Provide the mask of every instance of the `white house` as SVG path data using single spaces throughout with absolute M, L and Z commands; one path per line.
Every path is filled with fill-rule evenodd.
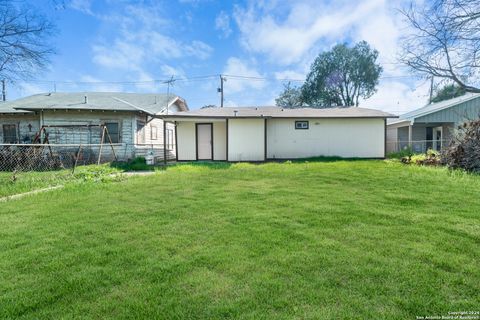
M 348 108 L 338 108 L 316 109 L 312 108 L 286 109 L 278 107 L 241 107 L 237 108 L 208 108 L 161 116 L 164 120 L 175 124 L 177 152 L 175 157 L 179 161 L 212 160 L 231 161 L 263 161 L 277 159 L 291 159 L 321 156 L 337 156 L 349 158 L 384 158 L 386 150 L 386 119 L 397 117 L 391 114 L 377 110 L 354 107 Z
M 147 150 L 154 150 L 155 154 L 161 156 L 166 148 L 169 153 L 175 154 L 175 127 L 171 124 L 165 124 L 158 116 L 171 113 L 189 110 L 185 100 L 173 94 L 153 94 L 102 92 L 76 92 L 74 93 L 48 93 L 38 94 L 6 102 L 0 102 L 0 144 L 26 144 L 33 143 L 38 134 L 47 135 L 49 143 L 62 145 L 73 144 L 92 145 L 101 143 L 103 136 L 106 143 L 111 140 L 116 146 L 117 154 L 123 160 L 147 154 Z M 101 134 L 103 126 L 108 129 L 109 139 Z M 105 148 L 103 152 L 108 152 L 109 148 Z

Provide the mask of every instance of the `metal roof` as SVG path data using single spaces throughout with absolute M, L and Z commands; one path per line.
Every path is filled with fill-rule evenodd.
M 398 116 L 378 110 L 355 107 L 343 108 L 325 108 L 321 109 L 315 108 L 299 108 L 291 109 L 279 107 L 267 106 L 261 107 L 226 107 L 222 108 L 216 107 L 195 110 L 184 112 L 178 112 L 172 115 L 162 117 L 167 118 L 234 118 L 255 118 L 259 117 L 282 118 L 395 118 Z
M 43 110 L 91 110 L 114 111 L 132 111 L 137 112 L 141 111 L 153 115 L 158 114 L 165 110 L 166 106 L 178 101 L 179 109 L 186 111 L 188 107 L 185 101 L 179 97 L 173 94 L 168 95 L 164 94 L 142 93 L 93 92 L 76 92 L 72 93 L 43 93 L 30 96 L 12 101 L 2 103 L 5 110 L 16 110 L 19 112 L 26 112 L 22 110 L 34 111 Z
M 436 103 L 429 104 L 423 107 L 404 114 L 399 116 L 398 120 L 391 123 L 392 124 L 405 121 L 409 121 L 413 122 L 417 118 L 455 106 L 460 104 L 480 97 L 480 94 L 476 93 L 467 93 L 467 94 L 454 98 Z

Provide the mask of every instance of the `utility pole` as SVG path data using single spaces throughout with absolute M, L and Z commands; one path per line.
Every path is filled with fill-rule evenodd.
M 224 101 L 224 82 L 227 79 L 220 74 L 220 88 L 217 89 L 217 90 L 221 95 L 220 107 L 222 107 L 223 109 Z
M 2 101 L 6 101 L 6 83 L 4 78 L 2 81 Z
M 169 101 L 170 89 L 170 85 L 174 83 L 175 80 L 174 79 L 173 75 L 172 75 L 170 80 L 168 80 L 164 83 L 167 83 L 167 102 L 166 113 L 168 116 Z

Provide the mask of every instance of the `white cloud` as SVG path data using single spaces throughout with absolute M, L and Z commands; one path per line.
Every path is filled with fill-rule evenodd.
M 217 16 L 215 20 L 215 29 L 221 31 L 222 35 L 222 37 L 227 38 L 229 37 L 232 32 L 232 30 L 230 24 L 230 17 L 226 12 L 222 11 L 217 15 Z
M 101 19 L 110 26 L 115 25 L 118 30 L 118 35 L 113 39 L 100 39 L 92 46 L 93 56 L 93 61 L 99 66 L 124 70 L 142 70 L 144 66 L 151 62 L 155 62 L 183 58 L 188 57 L 203 60 L 211 56 L 213 48 L 207 44 L 198 40 L 186 41 L 181 41 L 167 33 L 167 29 L 171 32 L 170 20 L 164 18 L 165 15 L 158 6 L 153 5 L 151 6 L 126 6 L 122 14 L 118 14 L 109 16 L 105 16 Z
M 367 23 L 369 18 L 375 17 L 385 4 L 385 0 L 364 0 L 353 6 L 351 1 L 340 1 L 324 4 L 318 2 L 314 5 L 308 1 L 295 2 L 289 7 L 280 6 L 272 11 L 264 11 L 257 5 L 252 4 L 247 8 L 236 7 L 234 16 L 241 33 L 241 43 L 248 51 L 265 54 L 273 62 L 287 65 L 301 61 L 310 50 L 345 40 L 348 33 L 356 26 Z M 282 11 L 286 11 L 285 17 L 281 19 L 277 17 L 282 15 Z
M 86 82 L 82 84 L 81 87 L 84 91 L 85 90 L 100 92 L 121 92 L 125 90 L 121 84 L 113 83 L 107 83 L 97 78 L 90 75 L 84 75 L 80 77 L 80 82 Z
M 165 64 L 160 67 L 161 74 L 167 76 L 173 76 L 177 78 L 180 77 L 185 77 L 185 73 L 182 69 L 178 67 L 174 67 L 170 65 Z
M 47 92 L 51 92 L 53 88 L 50 88 L 47 90 L 43 87 L 29 83 L 22 83 L 19 88 L 22 94 L 23 95 L 27 96 L 35 94 Z
M 263 77 L 256 69 L 251 66 L 246 62 L 238 58 L 234 57 L 230 57 L 228 60 L 223 72 L 223 74 L 228 75 L 232 75 L 237 76 L 258 78 L 259 77 Z M 227 77 L 227 81 L 224 83 L 225 93 L 227 94 L 236 93 L 240 92 L 244 90 L 257 89 L 255 90 L 261 89 L 265 87 L 266 83 L 265 81 L 245 78 L 231 78 Z
M 361 102 L 360 106 L 370 108 L 379 109 L 396 114 L 401 114 L 423 106 L 427 103 L 429 91 L 429 82 L 427 81 L 418 80 L 411 83 L 403 82 L 397 79 L 386 79 L 380 82 L 377 93 L 369 99 Z
M 275 78 L 278 80 L 305 80 L 306 74 L 306 73 L 293 70 L 282 70 L 284 71 L 275 72 Z
M 184 51 L 185 55 L 188 55 L 192 57 L 196 57 L 202 60 L 209 58 L 213 51 L 213 48 L 201 41 L 195 40 L 191 42 L 191 44 L 184 45 Z
M 73 0 L 70 2 L 70 6 L 71 8 L 90 15 L 93 15 L 93 13 L 91 8 L 92 4 L 92 0 Z

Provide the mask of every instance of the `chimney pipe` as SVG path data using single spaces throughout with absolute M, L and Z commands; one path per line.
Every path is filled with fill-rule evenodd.
M 86 94 L 84 97 L 84 104 L 87 104 L 88 102 L 88 98 Z

